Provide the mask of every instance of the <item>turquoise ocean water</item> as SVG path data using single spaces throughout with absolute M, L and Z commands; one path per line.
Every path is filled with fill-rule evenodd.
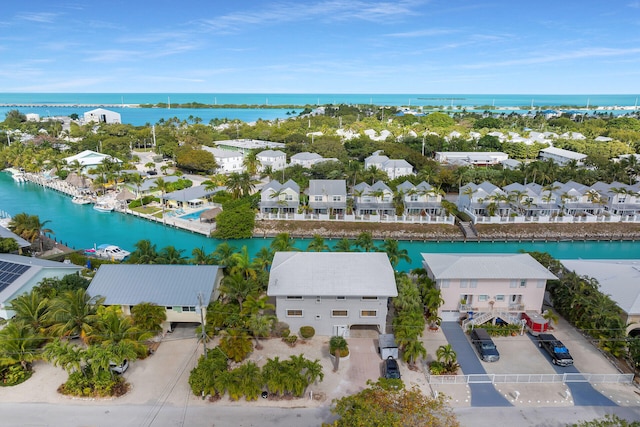
M 0 173 L 0 209 L 12 215 L 22 212 L 38 215 L 42 221 L 49 220 L 47 227 L 55 231 L 52 237 L 76 249 L 89 248 L 96 244 L 111 243 L 133 251 L 133 244 L 142 239 L 148 239 L 157 245 L 158 249 L 170 245 L 183 250 L 183 255 L 190 256 L 192 249 L 201 247 L 210 253 L 221 241 L 118 213 L 99 213 L 92 209 L 91 205 L 77 205 L 72 203 L 69 197 L 48 189 L 30 183 L 16 184 L 7 173 Z M 420 267 L 421 261 L 420 253 L 514 253 L 520 250 L 545 251 L 559 259 L 640 259 L 640 242 L 536 242 L 442 242 L 400 241 L 400 247 L 408 250 L 412 263 L 402 262 L 399 266 L 400 271 Z M 245 244 L 252 255 L 271 243 L 271 239 L 256 238 L 243 240 L 232 240 L 228 242 L 239 249 Z M 299 239 L 295 245 L 304 250 L 310 241 Z M 331 246 L 336 242 L 328 239 L 327 243 Z
M 245 122 L 251 122 L 260 119 L 269 120 L 288 117 L 286 109 L 162 109 L 158 108 L 148 109 L 126 108 L 126 104 L 144 104 L 200 102 L 205 104 L 264 105 L 274 106 L 281 105 L 311 105 L 342 104 L 402 106 L 430 106 L 455 107 L 486 106 L 505 107 L 527 107 L 566 106 L 589 107 L 635 106 L 638 102 L 638 95 L 585 95 L 485 94 L 292 94 L 182 93 L 122 93 L 0 93 L 0 104 L 25 105 L 21 107 L 0 107 L 0 117 L 13 108 L 17 108 L 24 113 L 38 113 L 41 117 L 67 115 L 75 113 L 80 115 L 91 108 L 72 106 L 80 104 L 104 104 L 120 106 L 107 108 L 122 114 L 122 122 L 138 126 L 157 123 L 161 118 L 168 119 L 176 116 L 181 120 L 187 120 L 189 116 L 199 117 L 206 123 L 215 118 L 239 119 Z M 615 110 L 614 115 L 629 112 L 623 110 Z M 47 107 L 27 106 L 35 104 L 47 104 Z

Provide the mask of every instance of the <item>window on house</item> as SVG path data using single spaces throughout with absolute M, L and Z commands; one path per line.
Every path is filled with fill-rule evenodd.
M 303 300 L 303 297 L 301 296 L 288 296 L 287 295 L 286 300 Z
M 467 279 L 461 279 L 460 282 L 460 288 L 467 288 L 469 284 L 469 280 Z
M 314 201 L 317 202 L 322 202 L 323 198 L 321 195 L 317 195 L 315 196 L 314 197 Z
M 470 288 L 477 288 L 478 283 L 477 279 L 474 279 L 470 280 Z
M 415 202 L 416 202 L 420 199 L 418 199 L 418 195 L 411 195 L 410 197 L 410 201 Z
M 336 300 L 346 300 L 346 297 L 344 296 L 336 296 Z
M 480 302 L 484 302 L 488 301 L 489 298 L 488 295 L 478 295 L 478 301 Z
M 510 288 L 516 288 L 517 286 L 517 280 L 511 280 L 510 284 Z
M 348 317 L 348 310 L 344 310 L 341 309 L 337 310 L 332 310 L 331 314 L 333 318 L 334 317 Z
M 444 279 L 440 281 L 440 287 L 443 288 L 449 288 L 450 282 L 450 280 L 448 279 Z
M 178 312 L 176 313 L 181 313 L 182 311 L 182 307 L 178 306 L 174 306 L 173 309 L 173 311 Z
M 333 202 L 340 202 L 342 200 L 341 196 L 333 196 L 333 199 L 332 197 Z
M 321 297 L 319 296 L 317 296 L 316 299 L 316 303 L 321 303 L 322 301 Z
M 301 309 L 288 309 L 286 312 L 286 316 L 289 317 L 302 317 L 303 315 L 303 310 Z
M 293 201 L 293 195 L 289 194 L 286 194 L 285 197 L 285 201 Z
M 181 308 L 183 312 L 195 312 L 195 307 L 185 306 L 181 307 Z
M 499 302 L 505 301 L 505 295 L 496 295 L 495 298 L 496 301 Z
M 363 296 L 361 299 L 364 301 L 370 301 L 378 300 L 378 297 L 376 296 Z
M 518 285 L 522 288 L 525 288 L 527 284 L 527 283 L 525 279 L 521 279 L 523 280 L 520 280 L 520 284 Z
M 361 310 L 360 315 L 362 317 L 377 317 L 377 310 Z

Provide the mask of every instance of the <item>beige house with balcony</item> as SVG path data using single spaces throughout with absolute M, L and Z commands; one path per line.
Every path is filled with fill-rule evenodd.
M 206 308 L 210 302 L 216 300 L 219 295 L 219 286 L 223 276 L 222 269 L 217 266 L 201 265 L 152 265 L 102 264 L 98 270 L 87 290 L 90 296 L 101 296 L 105 298 L 104 305 L 120 305 L 125 315 L 131 314 L 131 307 L 144 302 L 152 303 L 165 307 L 166 319 L 162 326 L 164 332 L 171 330 L 171 323 L 201 323 L 201 318 L 206 319 Z
M 557 279 L 555 276 L 528 254 L 519 253 L 513 254 L 465 254 L 461 253 L 443 254 L 422 253 L 423 266 L 440 291 L 444 301 L 439 310 L 439 315 L 443 321 L 457 321 L 463 318 L 485 319 L 483 323 L 499 317 L 505 321 L 517 321 L 523 311 L 541 312 L 547 281 Z

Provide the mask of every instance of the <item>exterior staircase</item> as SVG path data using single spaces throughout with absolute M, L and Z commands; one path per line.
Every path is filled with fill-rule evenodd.
M 466 240 L 467 239 L 477 239 L 478 235 L 476 230 L 472 222 L 466 221 L 460 221 L 458 224 Z
M 469 325 L 481 325 L 495 318 L 499 318 L 506 322 L 510 324 L 520 324 L 520 319 L 518 314 L 501 311 L 491 310 L 493 311 L 483 312 L 473 316 L 473 318 L 469 319 L 465 319 L 462 323 L 462 327 L 463 331 L 467 330 Z

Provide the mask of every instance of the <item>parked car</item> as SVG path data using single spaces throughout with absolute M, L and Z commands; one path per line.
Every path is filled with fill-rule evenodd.
M 400 379 L 401 377 L 399 366 L 397 360 L 392 357 L 393 356 L 389 356 L 383 361 L 382 368 L 382 374 L 384 378 L 391 379 Z
M 546 351 L 551 357 L 553 364 L 565 367 L 573 365 L 573 359 L 569 351 L 561 341 L 557 340 L 553 334 L 538 334 L 538 346 L 545 349 Z
M 482 328 L 474 328 L 471 332 L 471 342 L 475 347 L 482 361 L 489 362 L 495 362 L 499 360 L 500 356 L 496 346 L 486 330 Z
M 122 363 L 123 364 L 118 364 L 114 362 L 110 362 L 110 367 L 109 369 L 114 373 L 119 374 L 123 374 L 128 368 L 129 367 L 128 360 L 125 359 Z
M 157 170 L 153 169 L 155 170 L 148 170 L 147 173 L 149 175 L 154 175 L 154 176 L 158 174 Z

